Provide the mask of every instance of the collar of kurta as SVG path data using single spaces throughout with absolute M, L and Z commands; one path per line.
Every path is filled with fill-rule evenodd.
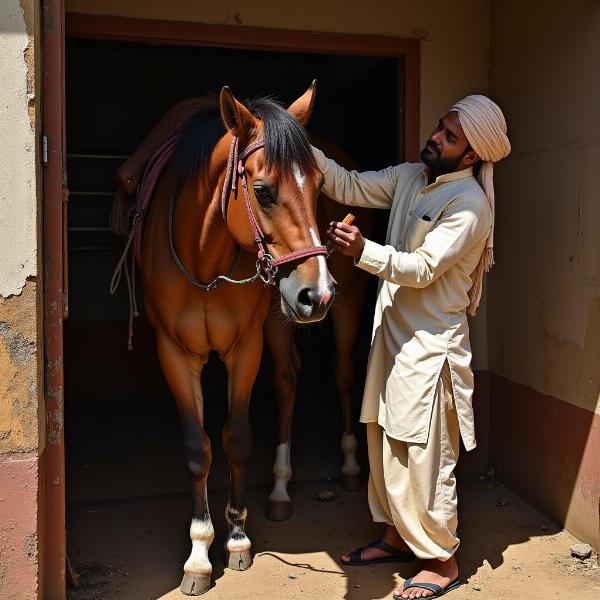
M 448 173 L 441 175 L 436 178 L 434 182 L 426 186 L 426 188 L 432 188 L 445 183 L 456 181 L 469 177 L 473 176 L 473 167 L 469 167 L 460 171 Z M 428 181 L 430 173 L 430 168 L 424 165 L 423 174 L 425 181 Z

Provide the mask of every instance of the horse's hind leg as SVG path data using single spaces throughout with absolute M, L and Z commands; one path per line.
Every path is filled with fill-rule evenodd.
M 360 319 L 361 303 L 356 302 L 356 298 L 341 294 L 336 300 L 336 305 L 331 314 L 336 346 L 335 367 L 336 386 L 341 400 L 342 406 L 344 431 L 341 444 L 344 460 L 341 470 L 341 484 L 344 489 L 351 491 L 356 491 L 360 489 L 360 468 L 356 459 L 357 442 L 354 433 L 352 417 L 352 395 L 355 378 L 355 366 L 353 356 L 353 348 L 357 337 Z
M 206 490 L 206 484 L 211 462 L 211 448 L 210 441 L 203 429 L 203 402 L 200 384 L 200 373 L 205 360 L 190 357 L 181 347 L 168 337 L 159 333 L 157 342 L 158 354 L 163 372 L 176 399 L 183 432 L 183 447 L 185 464 L 192 483 L 192 520 L 190 528 L 190 536 L 192 543 L 192 551 L 184 566 L 184 573 L 180 589 L 186 595 L 199 595 L 210 589 L 212 568 L 208 556 L 208 551 L 214 537 L 214 531 L 209 511 Z
M 274 480 L 274 487 L 268 499 L 267 516 L 269 520 L 280 521 L 289 518 L 293 509 L 287 487 L 292 475 L 290 459 L 291 433 L 296 396 L 297 384 L 297 378 L 300 367 L 300 359 L 296 346 L 292 329 L 281 322 L 277 315 L 271 312 L 266 320 L 264 329 L 266 341 L 272 357 L 274 376 L 274 386 L 279 412 L 279 428 L 275 462 L 273 468 Z
M 225 544 L 226 559 L 228 567 L 237 570 L 245 570 L 252 565 L 251 543 L 245 532 L 245 523 L 247 515 L 244 480 L 245 468 L 251 449 L 252 437 L 249 419 L 249 404 L 251 390 L 258 372 L 262 348 L 262 333 L 260 329 L 247 334 L 225 361 L 229 378 L 229 416 L 222 433 L 223 447 L 230 466 L 230 492 L 225 514 L 229 529 L 229 534 Z

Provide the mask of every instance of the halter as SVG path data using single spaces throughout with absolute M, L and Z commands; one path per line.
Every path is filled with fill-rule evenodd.
M 195 286 L 207 291 L 214 289 L 223 283 L 229 283 L 241 285 L 252 283 L 260 278 L 265 285 L 275 285 L 275 276 L 280 265 L 312 256 L 321 255 L 325 256 L 329 253 L 325 246 L 312 246 L 291 252 L 275 258 L 267 251 L 264 234 L 252 209 L 244 164 L 248 157 L 257 150 L 264 147 L 264 141 L 260 140 L 250 145 L 239 154 L 239 138 L 234 136 L 230 146 L 225 179 L 223 185 L 221 196 L 221 209 L 224 220 L 227 224 L 227 214 L 228 202 L 231 192 L 237 193 L 239 177 L 241 183 L 247 215 L 258 250 L 258 257 L 256 263 L 256 273 L 250 278 L 235 281 L 231 276 L 238 264 L 241 251 L 239 247 L 235 258 L 229 270 L 227 275 L 219 275 L 208 284 L 203 284 L 189 274 L 179 257 L 176 251 L 173 238 L 173 221 L 175 202 L 175 189 L 172 194 L 169 214 L 169 237 L 172 254 L 177 265 L 188 281 Z

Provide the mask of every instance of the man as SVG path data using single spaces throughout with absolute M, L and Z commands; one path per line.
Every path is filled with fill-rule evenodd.
M 475 314 L 481 295 L 483 273 L 493 264 L 493 224 L 494 218 L 493 165 L 511 152 L 504 117 L 498 106 L 485 96 L 476 95 L 463 98 L 440 120 L 421 153 L 422 163 L 397 165 L 378 172 L 348 172 L 315 149 L 316 160 L 324 176 L 324 193 L 342 204 L 391 209 L 385 246 L 363 238 L 358 227 L 332 222 L 328 234 L 338 250 L 354 259 L 356 266 L 380 277 L 361 419 L 367 426 L 370 468 L 369 505 L 374 521 L 388 524 L 383 539 L 342 556 L 342 563 L 353 565 L 412 560 L 416 557 L 427 561 L 421 571 L 394 594 L 395 599 L 437 597 L 460 585 L 454 553 L 458 547 L 456 479 L 453 472 L 458 458 L 460 435 L 468 451 L 475 447 L 472 405 L 473 382 L 467 313 Z

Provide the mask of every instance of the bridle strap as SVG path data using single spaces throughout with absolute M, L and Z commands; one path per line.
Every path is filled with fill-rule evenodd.
M 237 179 L 240 179 L 244 197 L 244 202 L 248 218 L 257 247 L 259 260 L 266 256 L 271 258 L 271 265 L 276 268 L 280 265 L 300 259 L 318 255 L 327 256 L 329 250 L 324 246 L 313 246 L 303 249 L 294 251 L 276 258 L 272 258 L 267 251 L 264 234 L 252 208 L 244 164 L 248 157 L 257 150 L 264 147 L 264 140 L 259 140 L 246 147 L 240 155 L 239 150 L 239 138 L 234 136 L 231 142 L 227 165 L 226 175 L 223 186 L 221 197 L 221 207 L 224 220 L 227 222 L 227 211 L 229 194 L 237 192 Z
M 227 274 L 218 276 L 206 285 L 200 282 L 188 272 L 178 254 L 174 243 L 174 216 L 177 197 L 177 191 L 173 189 L 170 202 L 168 220 L 168 229 L 171 254 L 178 268 L 192 285 L 206 291 L 214 289 L 224 283 L 243 285 L 261 279 L 265 285 L 275 285 L 275 276 L 280 265 L 312 256 L 328 256 L 328 249 L 324 246 L 314 246 L 294 251 L 276 258 L 272 257 L 267 251 L 262 230 L 252 208 L 244 164 L 247 158 L 255 151 L 264 147 L 264 141 L 260 140 L 246 147 L 240 155 L 239 148 L 239 138 L 234 136 L 230 146 L 226 169 L 226 173 L 221 194 L 221 209 L 224 220 L 227 224 L 227 216 L 228 200 L 231 193 L 237 193 L 239 177 L 241 183 L 247 215 L 258 250 L 258 258 L 256 262 L 256 271 L 254 275 L 245 279 L 237 280 L 233 279 L 232 275 L 239 263 L 241 249 L 239 248 Z

